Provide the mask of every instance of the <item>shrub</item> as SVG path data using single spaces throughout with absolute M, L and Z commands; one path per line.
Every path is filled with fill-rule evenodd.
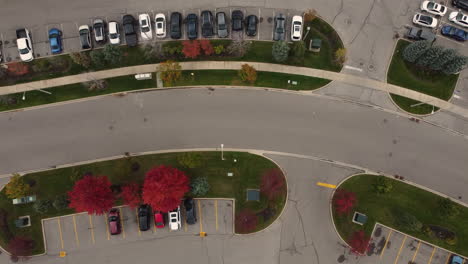
M 245 233 L 252 232 L 257 227 L 258 221 L 258 216 L 250 209 L 243 209 L 235 218 L 235 226 L 236 232 L 241 233 Z
M 333 202 L 334 208 L 337 214 L 341 215 L 345 214 L 349 214 L 352 209 L 355 205 L 357 201 L 355 193 L 348 191 L 344 189 L 338 189 L 334 195 L 333 198 Z
M 443 68 L 443 73 L 448 74 L 456 74 L 463 70 L 466 66 L 468 62 L 468 57 L 464 56 L 457 56 L 452 60 L 447 63 Z
M 396 217 L 396 223 L 399 227 L 403 229 L 407 229 L 413 231 L 419 231 L 422 229 L 423 225 L 415 216 L 407 212 L 399 212 Z
M 153 41 L 153 42 L 148 43 L 141 47 L 143 51 L 144 55 L 144 60 L 147 61 L 152 61 L 161 59 L 165 57 L 165 53 L 163 48 L 163 44 L 161 42 L 157 42 Z
M 351 252 L 357 254 L 364 254 L 368 250 L 369 246 L 370 237 L 366 236 L 366 235 L 363 230 L 359 230 L 361 231 L 355 231 L 352 235 L 349 241 L 349 244 L 351 248 Z
M 91 64 L 91 59 L 87 52 L 78 52 L 74 53 L 68 54 L 74 63 L 79 65 L 85 68 L 89 68 Z
M 445 240 L 444 240 L 448 245 L 452 245 L 452 246 L 457 244 L 458 240 L 456 236 L 453 236 L 445 238 Z
M 92 92 L 94 91 L 98 91 L 106 89 L 108 84 L 106 80 L 95 80 L 91 81 L 83 83 L 84 86 L 87 87 L 88 91 Z
M 114 65 L 120 63 L 122 58 L 122 49 L 115 45 L 108 44 L 106 45 L 105 45 L 102 51 L 103 55 L 103 58 L 106 64 L 109 64 Z
M 306 50 L 305 42 L 303 41 L 298 41 L 293 43 L 291 51 L 291 54 L 295 62 L 298 63 L 303 61 Z
M 15 258 L 17 261 L 19 257 L 24 256 L 30 256 L 34 245 L 34 241 L 28 238 L 19 236 L 16 236 L 8 242 L 8 251 L 12 254 L 12 258 L 13 262 Z
M 165 56 L 177 56 L 182 54 L 183 46 L 181 42 L 177 41 L 173 42 L 167 42 L 162 45 L 162 49 Z
M 214 46 L 214 53 L 217 55 L 219 55 L 223 53 L 225 49 L 224 46 L 225 45 L 216 45 L 218 46 Z
M 49 71 L 51 69 L 51 65 L 50 61 L 46 58 L 41 59 L 35 60 L 34 60 L 32 65 L 32 69 L 33 71 L 38 73 L 45 72 Z
M 200 167 L 202 164 L 202 157 L 199 153 L 195 152 L 186 152 L 179 155 L 178 155 L 177 159 L 179 164 L 183 167 L 192 169 L 195 168 Z
M 270 169 L 263 173 L 261 180 L 260 188 L 260 192 L 264 195 L 270 200 L 274 199 L 285 191 L 285 180 L 283 174 L 280 169 L 276 168 L 274 169 Z
M 54 201 L 53 203 L 53 207 L 57 210 L 60 211 L 65 209 L 68 208 L 69 203 L 67 195 L 58 195 Z
M 231 55 L 238 57 L 242 57 L 247 53 L 250 48 L 251 42 L 249 42 L 239 39 L 235 39 L 237 40 L 233 40 L 227 48 L 227 52 Z
M 198 57 L 200 55 L 201 51 L 200 42 L 197 40 L 186 40 L 182 42 L 183 46 L 182 52 L 186 58 L 190 58 L 194 59 Z
M 41 200 L 36 201 L 33 206 L 33 207 L 37 213 L 42 214 L 43 214 L 47 213 L 52 206 L 52 202 L 49 200 L 45 199 L 41 199 Z
M 256 82 L 257 78 L 257 72 L 255 68 L 254 67 L 247 64 L 243 64 L 241 67 L 241 68 L 238 73 L 238 74 L 240 78 L 243 82 L 247 82 L 251 84 L 253 84 Z
M 317 16 L 317 11 L 314 9 L 308 9 L 304 14 L 304 22 L 310 22 L 314 20 Z
M 289 55 L 289 52 L 290 48 L 287 42 L 283 41 L 278 41 L 274 43 L 272 47 L 272 53 L 273 59 L 277 62 L 283 62 L 287 60 Z
M 384 176 L 377 176 L 377 178 L 374 183 L 373 186 L 376 193 L 383 194 L 387 193 L 391 191 L 393 186 L 392 181 L 392 180 Z
M 193 179 L 190 185 L 191 187 L 191 193 L 195 196 L 203 196 L 207 194 L 210 189 L 210 185 L 206 177 L 195 177 L 197 178 Z
M 0 209 L 0 231 L 3 235 L 4 237 L 7 241 L 11 239 L 12 235 L 12 234 L 9 228 L 8 219 L 8 213 L 4 208 Z
M 456 216 L 459 215 L 460 211 L 460 206 L 458 205 L 449 198 L 440 198 L 438 202 L 438 206 L 440 214 L 440 216 L 444 218 L 447 217 L 451 218 Z
M 212 45 L 210 41 L 206 39 L 201 39 L 200 42 L 201 50 L 203 51 L 204 55 L 206 55 L 208 56 L 214 53 L 214 50 Z
M 414 42 L 413 42 L 407 46 L 405 48 L 402 53 L 402 55 L 403 59 L 409 62 L 413 63 L 417 60 L 431 47 L 431 43 L 428 41 L 416 41 Z
M 445 65 L 450 61 L 456 58 L 458 55 L 457 51 L 453 49 L 445 49 L 440 56 L 435 60 L 429 66 L 430 69 L 438 71 L 442 70 Z
M 435 61 L 442 55 L 444 50 L 442 47 L 438 46 L 432 46 L 423 54 L 417 59 L 416 64 L 420 66 L 426 67 L 433 63 Z
M 90 57 L 93 65 L 98 68 L 100 68 L 104 67 L 107 63 L 105 59 L 105 55 L 104 55 L 103 51 L 99 50 L 92 50 L 90 53 Z
M 347 58 L 346 55 L 346 49 L 344 48 L 340 48 L 335 51 L 335 62 L 340 65 L 343 65 Z
M 8 198 L 12 199 L 19 198 L 25 196 L 27 196 L 31 191 L 30 186 L 25 183 L 23 178 L 18 174 L 13 174 L 9 182 L 5 187 L 5 193 Z
M 165 84 L 170 85 L 174 82 L 180 79 L 181 75 L 181 67 L 179 63 L 174 61 L 169 60 L 165 62 L 159 64 L 158 70 L 160 73 L 160 77 L 163 81 Z

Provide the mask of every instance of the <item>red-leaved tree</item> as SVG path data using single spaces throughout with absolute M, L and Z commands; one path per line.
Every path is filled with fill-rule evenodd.
M 252 231 L 256 228 L 258 221 L 258 216 L 250 209 L 243 209 L 237 216 L 236 214 L 235 223 L 235 228 L 237 233 L 247 233 Z
M 69 207 L 75 209 L 75 211 L 80 212 L 86 211 L 89 214 L 97 214 L 99 215 L 104 213 L 111 209 L 114 203 L 115 199 L 112 192 L 111 188 L 111 184 L 107 177 L 108 176 L 91 176 L 89 175 L 84 177 L 80 180 L 76 182 L 72 190 L 68 192 L 70 202 Z
M 175 168 L 167 166 L 159 166 L 151 169 L 146 175 L 143 187 L 143 201 L 151 206 L 155 210 L 167 212 L 176 208 L 180 203 L 185 193 L 189 191 L 189 180 L 185 173 Z
M 342 189 L 338 189 L 335 193 L 333 198 L 333 202 L 336 213 L 340 215 L 346 214 L 350 214 L 349 213 L 355 205 L 357 200 L 356 197 L 355 193 Z
M 200 54 L 201 53 L 200 42 L 197 40 L 186 40 L 182 42 L 183 46 L 182 52 L 186 58 L 197 58 Z
M 201 41 L 200 39 L 200 43 L 201 49 L 202 49 L 204 54 L 209 56 L 210 55 L 214 53 L 214 50 L 212 45 L 210 41 L 206 39 L 202 39 Z
M 262 175 L 260 189 L 261 193 L 267 197 L 271 200 L 273 199 L 285 191 L 285 180 L 283 174 L 281 170 L 277 168 L 275 168 L 267 171 Z
M 122 187 L 122 191 L 120 195 L 124 202 L 126 204 L 132 208 L 136 208 L 139 204 L 141 204 L 142 199 L 141 198 L 140 185 L 136 183 L 132 183 L 125 185 Z
M 361 231 L 355 231 L 352 235 L 349 241 L 349 244 L 351 248 L 351 252 L 355 254 L 364 254 L 368 250 L 369 246 L 370 237 L 366 236 L 363 230 L 359 230 Z
M 11 257 L 12 261 L 17 261 L 19 257 L 26 257 L 31 255 L 34 244 L 34 241 L 28 238 L 20 236 L 16 236 L 10 240 L 8 244 L 8 251 L 12 254 Z

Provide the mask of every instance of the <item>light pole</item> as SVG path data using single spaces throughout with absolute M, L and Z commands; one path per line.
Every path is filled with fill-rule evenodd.
M 224 160 L 223 152 L 224 144 L 221 144 L 221 160 Z

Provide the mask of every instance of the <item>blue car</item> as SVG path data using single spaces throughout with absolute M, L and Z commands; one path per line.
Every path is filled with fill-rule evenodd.
M 50 46 L 52 54 L 57 54 L 62 52 L 62 38 L 61 40 L 62 33 L 61 31 L 55 28 L 53 28 L 49 30 L 49 38 Z
M 468 32 L 465 31 L 449 25 L 446 25 L 442 27 L 441 30 L 442 35 L 452 38 L 459 41 L 464 41 L 468 40 Z
M 461 264 L 463 263 L 463 259 L 460 257 L 456 255 L 453 255 L 451 264 Z

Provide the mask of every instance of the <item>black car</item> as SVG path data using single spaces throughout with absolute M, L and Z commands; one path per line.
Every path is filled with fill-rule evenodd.
M 246 34 L 249 36 L 256 36 L 257 32 L 257 28 L 258 20 L 257 16 L 253 15 L 248 15 L 246 19 Z
M 184 205 L 186 212 L 186 222 L 191 225 L 196 223 L 197 221 L 196 213 L 195 208 L 194 202 L 192 198 L 186 198 L 184 201 Z
M 131 15 L 126 15 L 124 16 L 123 17 L 123 23 L 122 21 L 124 31 L 125 39 L 128 46 L 135 46 L 138 44 L 138 40 L 137 35 L 135 28 L 135 20 L 133 16 Z
M 146 205 L 141 205 L 138 209 L 138 213 L 139 227 L 140 231 L 145 231 L 150 229 L 150 209 L 149 205 L 144 204 Z
M 206 10 L 201 13 L 201 24 L 202 36 L 205 38 L 212 37 L 213 35 L 213 16 L 211 12 L 211 11 Z
M 410 27 L 405 35 L 406 38 L 414 40 L 426 40 L 430 42 L 434 42 L 436 38 L 436 36 L 431 30 L 423 28 Z
M 186 27 L 187 35 L 188 39 L 192 40 L 197 38 L 198 36 L 198 18 L 196 14 L 190 13 L 192 14 L 188 14 L 186 18 Z
M 278 14 L 274 19 L 274 31 L 273 40 L 278 41 L 284 41 L 285 39 L 285 29 L 286 17 L 282 14 Z
M 83 25 L 79 27 L 79 36 L 82 50 L 83 49 L 90 49 L 92 48 L 92 44 L 90 34 L 91 36 L 91 31 L 88 25 Z
M 452 2 L 453 6 L 463 9 L 467 11 L 468 11 L 468 0 L 452 0 Z
M 244 16 L 242 11 L 240 10 L 234 10 L 232 13 L 231 17 L 232 29 L 234 31 L 239 31 L 243 30 L 243 18 Z
M 182 15 L 178 12 L 174 12 L 171 14 L 170 21 L 170 37 L 173 39 L 180 39 L 182 35 Z

